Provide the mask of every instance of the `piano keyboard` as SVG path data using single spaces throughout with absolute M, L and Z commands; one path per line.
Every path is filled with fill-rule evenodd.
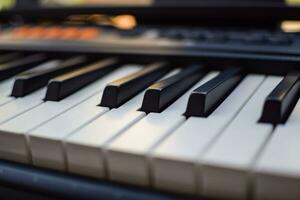
M 246 199 L 288 199 L 295 200 L 300 198 L 300 160 L 297 153 L 300 149 L 300 100 L 300 72 L 295 70 L 281 76 L 248 73 L 243 67 L 230 67 L 223 70 L 212 71 L 200 62 L 176 67 L 165 61 L 157 61 L 147 64 L 127 63 L 116 57 L 92 59 L 85 55 L 62 58 L 54 58 L 44 54 L 1 53 L 0 59 L 0 158 L 11 161 L 101 179 L 176 193 L 217 198 Z

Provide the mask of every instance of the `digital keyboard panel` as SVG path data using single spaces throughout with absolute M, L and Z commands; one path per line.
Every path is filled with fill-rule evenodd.
M 224 70 L 213 70 L 204 63 L 198 62 L 174 65 L 166 60 L 154 60 L 148 63 L 129 63 L 118 56 L 98 57 L 86 55 L 64 56 L 42 53 L 2 52 L 0 56 L 0 159 L 97 179 L 109 181 L 194 197 L 241 199 L 298 199 L 299 195 L 300 160 L 297 153 L 299 148 L 300 92 L 300 72 L 296 68 L 283 75 L 272 75 L 252 73 L 242 66 L 224 66 Z
M 210 65 L 210 67 L 220 70 L 221 66 L 234 65 L 242 65 L 248 72 L 278 75 L 283 75 L 288 71 L 298 67 L 299 63 L 299 43 L 300 45 L 299 33 L 285 32 L 279 29 L 261 29 L 257 30 L 253 29 L 231 28 L 195 27 L 147 25 L 141 25 L 128 29 L 123 29 L 101 25 L 95 26 L 83 24 L 74 25 L 63 22 L 60 24 L 38 24 L 34 23 L 26 25 L 4 25 L 0 31 L 0 50 L 9 51 L 20 51 L 54 53 L 81 53 L 102 55 L 109 56 L 115 55 L 121 57 L 128 62 L 149 62 L 154 60 L 167 58 L 169 62 L 176 63 L 180 62 L 184 64 L 189 62 L 200 61 Z

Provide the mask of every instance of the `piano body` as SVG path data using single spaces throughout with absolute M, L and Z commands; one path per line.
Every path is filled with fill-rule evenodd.
M 300 200 L 300 195 L 300 87 L 300 40 L 299 29 L 300 10 L 296 1 L 267 0 L 263 1 L 214 0 L 208 1 L 187 0 L 183 2 L 174 0 L 140 1 L 4 1 L 0 5 L 4 8 L 0 13 L 1 22 L 0 41 L 0 197 L 4 199 L 65 199 L 154 200 L 209 199 Z

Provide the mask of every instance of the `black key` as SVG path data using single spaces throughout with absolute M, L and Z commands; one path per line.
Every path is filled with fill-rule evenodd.
M 141 110 L 147 113 L 150 112 L 154 112 L 158 113 L 161 112 L 175 101 L 189 89 L 193 85 L 197 82 L 204 76 L 206 72 L 205 72 L 204 68 L 198 65 L 191 65 L 181 70 L 179 73 L 175 75 L 160 81 L 150 86 L 146 91 L 144 96 L 142 105 Z
M 88 84 L 96 80 L 112 71 L 116 68 L 119 63 L 118 59 L 111 58 L 96 62 L 83 68 L 76 70 L 52 79 L 48 85 L 45 100 L 58 101 L 68 96 L 77 91 Z
M 141 70 L 137 72 L 117 80 L 112 82 L 107 85 L 103 93 L 102 99 L 100 105 L 105 107 L 114 108 L 118 107 L 143 90 L 151 84 L 159 79 L 169 72 L 170 68 L 168 64 L 163 62 L 159 62 L 157 63 L 151 64 L 147 66 Z
M 287 75 L 267 97 L 264 104 L 263 111 L 262 115 L 260 119 L 260 122 L 275 124 L 284 123 L 287 119 L 295 106 L 299 98 L 300 88 L 300 71 L 294 71 L 287 74 Z
M 83 64 L 86 64 L 87 60 L 88 59 L 84 56 L 80 56 L 72 58 L 71 58 L 64 61 L 51 61 L 44 64 L 36 67 L 17 76 L 15 81 L 14 84 L 12 92 L 12 96 L 17 97 L 22 97 L 46 85 L 51 78 L 78 68 L 83 66 Z
M 239 68 L 232 68 L 222 72 L 217 76 L 211 80 L 204 84 L 199 87 L 193 91 L 189 98 L 187 108 L 185 114 L 188 117 L 192 116 L 205 117 L 212 113 L 234 89 L 244 77 L 243 69 Z
M 0 55 L 0 63 L 8 62 L 13 60 L 20 59 L 21 55 L 22 54 L 16 53 L 10 53 L 6 54 Z
M 0 64 L 0 80 L 3 80 L 10 77 L 27 70 L 32 68 L 41 63 L 45 61 L 47 58 L 45 54 L 37 54 L 33 55 L 18 59 L 19 60 L 11 61 L 6 63 Z

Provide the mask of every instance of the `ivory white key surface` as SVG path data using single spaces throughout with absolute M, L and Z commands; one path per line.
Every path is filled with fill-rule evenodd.
M 14 85 L 15 78 L 11 78 L 0 82 L 0 95 L 9 96 L 11 94 L 13 87 L 13 83 Z
M 26 163 L 31 162 L 31 157 L 30 152 L 28 146 L 28 138 L 27 136 L 30 131 L 45 123 L 51 119 L 73 107 L 99 92 L 104 88 L 107 83 L 123 76 L 129 74 L 138 70 L 138 67 L 131 66 L 123 67 L 95 82 L 82 89 L 74 94 L 58 102 L 54 102 L 48 101 L 8 121 L 0 126 L 0 158 L 15 161 Z
M 1 106 L 16 99 L 16 98 L 10 96 L 10 95 L 12 91 L 13 86 L 15 79 L 16 78 L 12 78 L 5 80 L 1 82 L 0 83 L 0 106 Z
M 73 132 L 109 110 L 109 109 L 105 107 L 97 106 L 101 99 L 102 94 L 97 94 L 71 109 L 65 112 L 53 119 L 35 129 L 31 130 L 28 134 L 29 138 L 31 154 L 32 154 L 33 164 L 38 166 L 50 168 L 58 170 L 66 170 L 65 158 L 65 154 L 63 148 L 63 139 Z
M 199 155 L 200 157 L 221 132 L 231 121 L 264 80 L 265 77 L 261 75 L 248 75 L 212 114 L 208 118 L 195 117 L 191 117 L 186 120 L 183 125 L 177 129 L 161 144 L 153 151 L 151 163 L 152 163 L 153 179 L 154 187 L 165 190 L 180 192 L 191 194 L 195 194 L 197 190 L 197 180 L 196 165 Z
M 255 165 L 254 171 L 255 173 L 255 199 L 262 200 L 300 200 L 300 156 L 299 158 L 300 146 L 300 99 L 290 117 L 285 124 L 277 127 L 271 137 L 270 141 L 266 145 L 263 151 Z
M 96 177 L 105 177 L 104 160 L 103 151 L 105 144 L 132 125 L 142 118 L 146 115 L 144 112 L 137 111 L 141 104 L 143 97 L 143 93 L 134 98 L 117 109 L 113 109 L 110 111 L 76 132 L 66 139 L 66 145 L 65 145 L 67 154 L 68 166 L 69 171 L 80 174 Z
M 0 107 L 0 114 L 1 112 L 0 119 L 0 124 L 1 124 L 35 107 L 43 103 L 43 100 L 42 100 L 45 94 L 46 89 L 44 88 L 45 89 L 41 89 L 33 93 L 21 98 L 17 98 L 14 100 Z
M 4 96 L 0 95 L 0 106 L 2 106 L 16 99 L 16 98 L 9 96 Z
M 199 162 L 201 173 L 200 179 L 202 186 L 202 192 L 205 196 L 221 198 L 238 199 L 244 199 L 248 196 L 249 183 L 250 169 L 256 157 L 259 153 L 264 144 L 271 134 L 273 127 L 271 124 L 258 123 L 263 107 L 264 101 L 267 96 L 277 85 L 282 79 L 281 77 L 273 77 L 271 76 L 266 78 L 266 79 L 231 123 L 214 143 L 210 147 L 203 157 L 201 157 Z
M 188 98 L 190 93 L 193 89 L 217 75 L 217 73 L 211 73 L 206 76 L 195 86 L 176 101 L 162 113 L 151 113 L 149 114 L 110 143 L 107 149 L 107 161 L 109 177 L 111 179 L 117 181 L 140 185 L 148 185 L 150 181 L 149 167 L 147 157 L 151 150 L 181 124 L 185 121 L 185 117 L 182 114 L 184 113 Z
M 142 99 L 143 101 L 144 91 L 138 95 L 129 101 L 118 108 L 111 110 L 87 125 L 76 131 L 69 137 L 66 140 L 66 150 L 68 162 L 68 168 L 70 172 L 96 177 L 105 177 L 104 157 L 105 145 L 111 140 L 128 128 L 144 117 L 146 114 L 137 110 L 141 107 Z M 179 71 L 174 69 L 163 78 L 166 78 L 173 75 Z

